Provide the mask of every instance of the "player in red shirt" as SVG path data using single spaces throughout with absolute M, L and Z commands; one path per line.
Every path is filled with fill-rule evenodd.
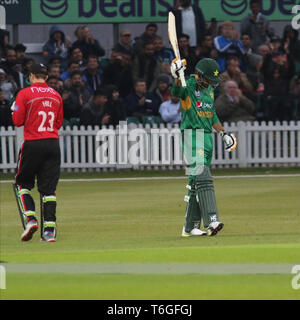
M 15 126 L 19 127 L 24 125 L 24 142 L 20 151 L 16 176 L 15 181 L 16 194 L 18 199 L 19 207 L 24 218 L 24 231 L 21 237 L 21 241 L 28 241 L 32 239 L 33 235 L 38 229 L 38 224 L 35 212 L 35 203 L 31 195 L 31 191 L 34 187 L 36 176 L 38 189 L 41 195 L 43 208 L 43 222 L 41 226 L 42 230 L 42 240 L 49 242 L 55 242 L 56 238 L 56 188 L 59 180 L 61 156 L 60 152 L 58 130 L 61 128 L 63 120 L 63 103 L 60 94 L 46 84 L 48 76 L 47 67 L 42 64 L 34 64 L 31 68 L 29 77 L 31 86 L 20 91 L 12 108 L 13 112 L 12 118 Z

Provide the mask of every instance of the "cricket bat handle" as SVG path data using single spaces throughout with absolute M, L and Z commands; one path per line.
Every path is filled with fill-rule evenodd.
M 182 87 L 184 87 L 185 89 L 186 85 L 186 82 L 184 72 L 184 70 L 180 70 L 179 72 L 179 76 L 181 81 Z

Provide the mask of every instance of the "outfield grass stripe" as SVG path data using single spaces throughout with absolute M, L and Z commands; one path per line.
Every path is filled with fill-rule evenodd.
M 166 181 L 175 180 L 185 180 L 189 177 L 185 176 L 179 176 L 177 177 L 143 177 L 121 178 L 91 178 L 81 179 L 83 178 L 75 179 L 60 179 L 59 183 L 60 182 L 107 182 L 118 181 L 116 182 L 125 181 L 151 181 L 168 180 Z M 237 175 L 213 176 L 214 179 L 231 179 L 264 178 L 289 178 L 300 177 L 300 174 L 267 174 L 265 175 Z M 0 183 L 1 184 L 13 183 L 15 181 L 11 180 L 1 180 Z
M 4 265 L 8 274 L 200 274 L 229 275 L 238 274 L 242 275 L 259 274 L 291 274 L 291 271 L 294 265 L 290 264 L 236 264 L 224 263 L 220 264 L 216 263 L 212 264 L 208 263 L 128 263 L 46 263 L 8 263 Z

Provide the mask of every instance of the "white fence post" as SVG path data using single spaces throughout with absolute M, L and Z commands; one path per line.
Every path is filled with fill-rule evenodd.
M 238 132 L 237 143 L 237 148 L 239 164 L 238 163 L 239 168 L 246 168 L 247 166 L 247 149 L 246 130 L 248 124 L 244 123 L 246 122 L 239 121 L 237 124 Z
M 18 153 L 23 143 L 24 139 L 24 128 L 23 126 L 15 129 L 16 131 L 16 141 L 17 147 L 16 154 L 18 157 Z

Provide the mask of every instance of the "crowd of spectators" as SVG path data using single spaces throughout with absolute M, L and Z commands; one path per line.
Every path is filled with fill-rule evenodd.
M 148 117 L 155 117 L 166 123 L 177 123 L 181 122 L 180 101 L 170 93 L 173 80 L 170 71 L 170 64 L 174 58 L 173 52 L 159 34 L 158 26 L 154 23 L 149 23 L 141 35 L 133 39 L 130 29 L 121 30 L 118 41 L 108 54 L 87 26 L 78 26 L 74 32 L 76 39 L 73 43 L 60 27 L 55 25 L 50 29 L 48 41 L 44 44 L 42 56 L 43 61 L 48 67 L 49 73 L 48 84 L 61 94 L 64 102 L 64 116 L 65 124 L 88 125 L 116 125 L 123 120 L 134 119 L 141 122 Z M 187 60 L 186 77 L 194 72 L 194 67 L 201 58 L 208 57 L 218 61 L 221 71 L 221 84 L 216 93 L 216 109 L 221 121 L 243 121 L 264 120 L 268 121 L 299 120 L 297 112 L 300 98 L 300 43 L 297 30 L 292 29 L 290 24 L 285 27 L 281 35 L 275 33 L 266 17 L 261 15 L 260 0 L 250 0 L 250 13 L 240 22 L 240 30 L 236 30 L 235 25 L 230 21 L 219 23 L 214 18 L 207 24 L 202 10 L 191 4 L 191 0 L 178 0 L 174 9 L 177 24 L 178 40 L 181 57 Z M 24 44 L 10 45 L 9 32 L 0 29 L 0 126 L 12 125 L 9 105 L 19 90 L 30 85 L 28 77 L 28 71 L 34 60 L 27 55 Z

